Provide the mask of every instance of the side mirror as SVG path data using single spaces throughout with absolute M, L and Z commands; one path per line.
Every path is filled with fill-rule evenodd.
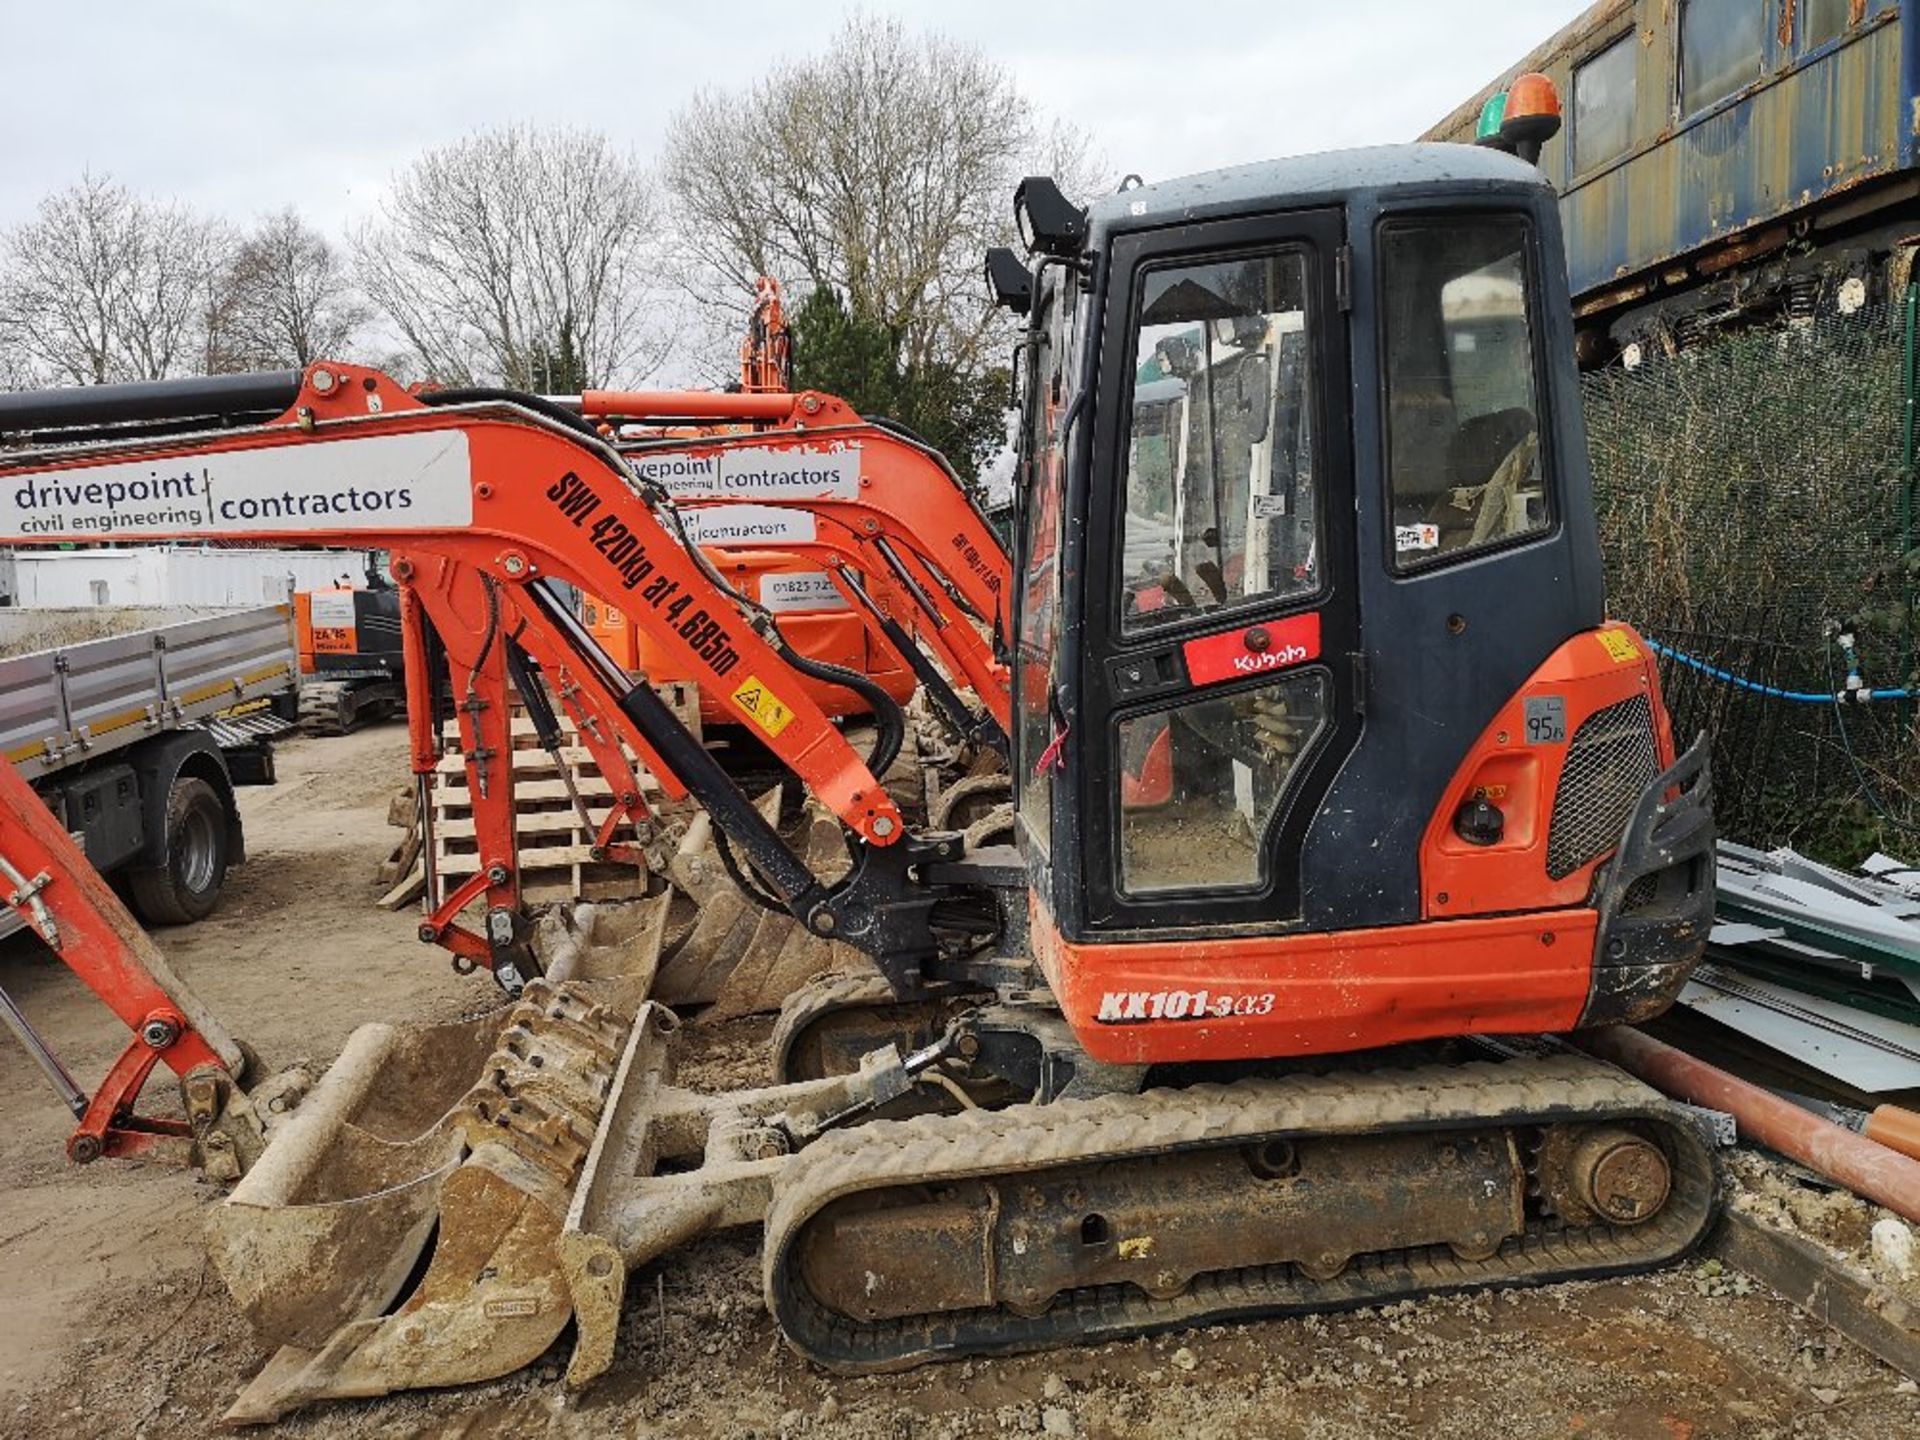
M 1027 316 L 1032 308 L 1032 279 L 1026 266 L 1010 247 L 994 247 L 987 250 L 985 257 L 985 274 L 989 290 L 997 307 L 1008 309 L 1016 315 Z
M 1081 253 L 1088 231 L 1086 212 L 1071 203 L 1051 178 L 1037 176 L 1023 179 L 1014 192 L 1014 211 L 1021 238 L 1029 253 L 1041 253 L 1058 258 L 1073 259 Z

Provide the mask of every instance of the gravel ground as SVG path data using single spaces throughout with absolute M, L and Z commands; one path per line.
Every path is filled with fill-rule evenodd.
M 696 1244 L 633 1276 L 619 1362 L 607 1379 L 577 1398 L 557 1384 L 567 1345 L 515 1377 L 459 1391 L 342 1403 L 301 1413 L 276 1428 L 293 1437 L 506 1436 L 869 1437 L 1328 1437 L 1341 1436 L 1846 1437 L 1920 1435 L 1920 1397 L 1911 1383 L 1754 1284 L 1699 1261 L 1636 1279 L 1437 1298 L 1389 1307 L 848 1380 L 818 1372 L 786 1349 L 761 1305 L 757 1234 L 742 1231 Z M 0 1435 L 81 1437 L 210 1434 L 240 1383 L 266 1361 L 201 1253 L 200 1228 L 213 1188 L 160 1161 L 68 1167 L 60 1154 L 67 1119 L 17 1046 L 0 1044 L 0 1084 L 16 1096 L 0 1144 Z M 459 977 L 412 939 L 413 916 L 373 910 L 372 868 L 390 844 L 385 799 L 403 780 L 404 736 L 393 727 L 283 747 L 280 786 L 244 795 L 252 853 L 222 911 L 203 925 L 160 933 L 162 947 L 210 1005 L 274 1062 L 332 1056 L 354 1025 L 369 1018 L 444 1018 L 488 1003 L 486 981 Z M 85 1081 L 99 1076 L 120 1040 L 115 1023 L 60 968 L 19 940 L 0 949 L 0 979 Z M 1738 1202 L 1870 1269 L 1869 1208 L 1810 1188 L 1786 1169 L 1748 1157 L 1737 1162 Z M 767 1021 L 688 1027 L 684 1081 L 718 1088 L 760 1079 Z

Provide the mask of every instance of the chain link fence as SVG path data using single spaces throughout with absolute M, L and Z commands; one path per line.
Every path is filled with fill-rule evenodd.
M 1834 311 L 1698 341 L 1675 354 L 1594 373 L 1583 384 L 1610 611 L 1698 664 L 1665 658 L 1662 675 L 1681 744 L 1702 728 L 1713 734 L 1717 810 L 1722 834 L 1753 845 L 1788 845 L 1835 863 L 1853 863 L 1874 848 L 1920 855 L 1920 766 L 1910 700 L 1853 705 L 1783 700 L 1765 690 L 1826 696 L 1846 685 L 1847 659 L 1832 637 L 1844 625 L 1857 637 L 1860 675 L 1870 688 L 1914 686 L 1914 572 L 1906 410 L 1912 338 L 1908 306 L 1881 304 L 1843 315 Z

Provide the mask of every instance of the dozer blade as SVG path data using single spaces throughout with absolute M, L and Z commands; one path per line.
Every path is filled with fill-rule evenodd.
M 311 1400 L 468 1383 L 509 1373 L 537 1357 L 560 1335 L 571 1309 L 554 1247 L 582 1165 L 608 1105 L 655 967 L 668 898 L 615 926 L 619 944 L 577 947 L 547 978 L 531 982 L 516 1003 L 485 1016 L 436 1026 L 364 1026 L 212 1218 L 208 1233 L 214 1261 L 262 1340 L 281 1347 L 230 1409 L 228 1424 L 266 1423 Z

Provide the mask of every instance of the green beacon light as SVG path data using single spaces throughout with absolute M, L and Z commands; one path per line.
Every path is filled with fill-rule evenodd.
M 1505 148 L 1502 133 L 1508 96 L 1507 92 L 1503 90 L 1489 97 L 1482 107 L 1475 134 L 1475 145 Z

